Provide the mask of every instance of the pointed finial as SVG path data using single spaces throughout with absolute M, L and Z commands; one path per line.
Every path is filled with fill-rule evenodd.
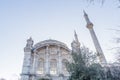
M 74 35 L 77 36 L 76 30 L 74 30 Z
M 79 42 L 77 34 L 75 29 L 74 32 L 75 41 Z
M 84 16 L 88 16 L 86 12 L 84 11 L 86 10 L 83 10 Z
M 93 27 L 93 23 L 89 20 L 87 13 L 83 10 L 85 21 L 86 19 L 87 24 L 87 28 L 91 29 Z
M 85 19 L 87 23 L 87 24 L 91 23 L 86 12 L 83 10 Z
M 30 36 L 29 40 L 32 40 L 32 37 Z
M 27 46 L 28 47 L 32 47 L 32 46 L 34 42 L 32 39 L 32 37 L 30 37 L 27 41 L 26 47 Z

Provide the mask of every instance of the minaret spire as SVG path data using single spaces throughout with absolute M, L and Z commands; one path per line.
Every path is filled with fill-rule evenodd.
M 79 42 L 77 34 L 75 30 L 74 31 L 74 35 L 76 43 L 77 42 Z
M 86 12 L 83 10 L 85 19 L 87 23 L 87 24 L 91 24 L 91 23 Z
M 90 29 L 91 28 L 93 28 L 93 24 L 89 19 L 87 14 L 84 10 L 83 13 L 84 11 L 84 16 L 87 23 L 87 26 L 86 27 Z
M 99 57 L 100 63 L 107 63 L 106 59 L 100 45 L 97 38 L 93 28 L 93 24 L 89 19 L 87 14 L 84 10 L 83 13 L 84 11 L 84 17 L 87 23 L 86 27 L 89 29 L 91 36 L 93 40 L 93 42 L 97 52 L 97 56 Z
M 74 29 L 74 38 L 75 38 L 71 44 L 71 45 L 73 52 L 78 53 L 80 52 L 80 44 L 76 31 Z
M 78 47 L 79 48 L 80 48 L 80 44 L 76 31 L 74 29 L 74 35 L 75 41 Z

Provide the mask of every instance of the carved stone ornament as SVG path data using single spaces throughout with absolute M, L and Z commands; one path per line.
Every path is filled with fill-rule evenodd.
M 26 48 L 27 47 L 32 48 L 33 44 L 33 41 L 31 37 L 27 40 Z

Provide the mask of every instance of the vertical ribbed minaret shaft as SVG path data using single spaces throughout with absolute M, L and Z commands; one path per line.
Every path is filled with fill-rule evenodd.
M 88 16 L 84 10 L 84 16 L 87 23 L 86 27 L 89 29 L 93 42 L 97 52 L 97 56 L 99 57 L 100 63 L 107 63 L 107 62 L 102 50 L 97 38 L 93 28 L 93 23 L 89 20 Z

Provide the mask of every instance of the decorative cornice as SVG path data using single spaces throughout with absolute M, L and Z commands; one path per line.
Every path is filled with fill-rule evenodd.
M 48 39 L 50 40 L 45 40 L 38 43 L 34 45 L 33 50 L 34 48 L 34 52 L 35 51 L 40 48 L 45 46 L 54 45 L 59 46 L 57 47 L 62 47 L 70 51 L 70 50 L 67 46 L 67 45 L 59 41 L 55 40 Z

